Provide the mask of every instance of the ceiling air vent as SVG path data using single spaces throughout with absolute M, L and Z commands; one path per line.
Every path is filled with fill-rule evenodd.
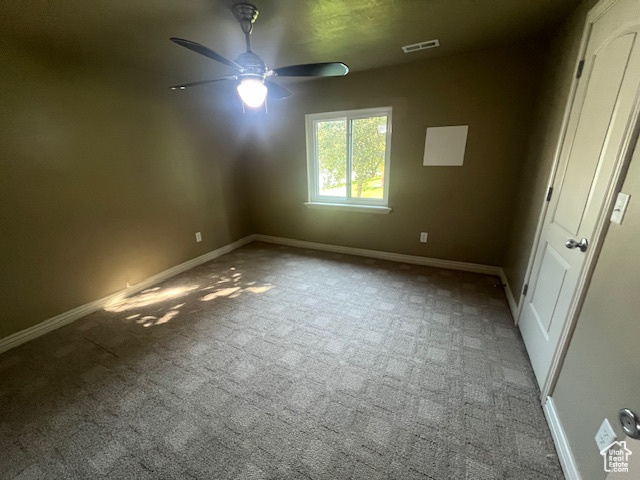
M 438 39 L 434 39 L 414 44 L 408 45 L 401 47 L 404 53 L 409 53 L 421 50 L 433 48 L 440 46 Z

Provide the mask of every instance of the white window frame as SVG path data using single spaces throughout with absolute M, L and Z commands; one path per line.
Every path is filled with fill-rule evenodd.
M 309 200 L 304 204 L 310 208 L 329 208 L 341 210 L 374 213 L 388 213 L 392 210 L 388 206 L 390 159 L 392 128 L 392 106 L 343 111 L 308 114 L 305 116 L 307 151 L 307 164 Z M 349 174 L 351 170 L 352 154 L 352 141 L 351 120 L 361 118 L 367 118 L 376 116 L 386 116 L 387 120 L 384 179 L 382 199 L 323 196 L 319 194 L 319 170 L 316 139 L 317 123 L 330 120 L 347 120 L 347 191 L 350 192 Z

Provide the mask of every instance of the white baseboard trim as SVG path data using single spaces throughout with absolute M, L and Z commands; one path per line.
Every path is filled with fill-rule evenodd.
M 551 431 L 562 469 L 567 480 L 581 480 L 577 465 L 566 436 L 557 413 L 553 399 L 548 396 L 543 407 L 546 418 Z
M 426 266 L 499 276 L 504 287 L 507 302 L 514 321 L 517 317 L 518 306 L 510 288 L 506 275 L 501 267 L 465 262 L 437 259 L 426 257 L 394 253 L 328 244 L 311 242 L 281 237 L 258 234 L 253 234 L 251 240 L 303 248 L 367 257 L 391 261 Z
M 70 323 L 98 310 L 112 303 L 143 291 L 176 275 L 219 257 L 253 241 L 253 236 L 249 235 L 241 239 L 166 270 L 146 279 L 133 286 L 102 298 L 85 304 L 46 320 L 38 324 L 4 338 L 0 339 L 0 353 L 4 352 Z
M 501 267 L 464 262 L 437 259 L 426 257 L 394 253 L 328 244 L 311 242 L 300 240 L 257 234 L 253 234 L 251 240 L 275 244 L 311 249 L 379 259 L 396 262 L 463 271 L 483 274 L 494 275 L 502 278 L 504 274 Z
M 70 323 L 113 303 L 140 292 L 172 277 L 230 252 L 253 241 L 259 241 L 269 243 L 338 253 L 373 258 L 396 262 L 477 273 L 498 276 L 504 284 L 508 284 L 502 268 L 494 266 L 394 253 L 306 241 L 258 234 L 251 234 L 241 239 L 164 271 L 128 288 L 65 312 L 19 332 L 13 334 L 0 340 L 0 353 L 8 350 Z M 509 288 L 505 287 L 510 308 L 513 315 L 515 302 Z
M 508 305 L 515 323 L 518 315 L 518 309 L 519 307 L 516 301 L 506 275 L 502 269 L 500 269 L 500 277 L 502 282 L 504 286 L 505 295 L 507 300 Z

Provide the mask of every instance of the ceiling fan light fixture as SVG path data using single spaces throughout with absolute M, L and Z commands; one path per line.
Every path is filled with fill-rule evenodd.
M 343 76 L 349 72 L 348 66 L 341 62 L 329 62 L 292 65 L 269 70 L 264 62 L 251 48 L 251 35 L 254 23 L 258 15 L 258 10 L 253 4 L 236 2 L 231 9 L 239 23 L 245 36 L 246 46 L 246 51 L 238 56 L 234 62 L 207 47 L 196 42 L 176 37 L 170 37 L 171 41 L 176 44 L 227 66 L 234 70 L 236 74 L 209 80 L 205 80 L 187 83 L 170 87 L 175 90 L 183 90 L 187 88 L 223 81 L 232 81 L 237 84 L 237 91 L 243 102 L 244 106 L 251 108 L 258 108 L 263 105 L 268 94 L 270 100 L 280 100 L 288 97 L 293 94 L 285 88 L 266 78 L 279 76 L 306 77 L 320 77 Z
M 268 90 L 261 79 L 250 78 L 241 80 L 237 88 L 238 94 L 246 106 L 253 108 L 258 108 L 264 103 Z

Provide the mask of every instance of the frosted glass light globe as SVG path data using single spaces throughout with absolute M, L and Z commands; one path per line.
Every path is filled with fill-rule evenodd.
M 237 88 L 238 93 L 242 100 L 248 107 L 255 108 L 259 107 L 264 103 L 268 90 L 261 80 L 255 79 L 243 79 L 240 83 Z

